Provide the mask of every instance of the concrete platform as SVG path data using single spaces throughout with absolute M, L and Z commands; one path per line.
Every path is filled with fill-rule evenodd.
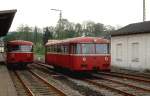
M 8 72 L 8 70 L 6 66 L 4 64 L 0 63 L 0 96 L 17 96 L 17 93 L 12 81 L 12 80 Z

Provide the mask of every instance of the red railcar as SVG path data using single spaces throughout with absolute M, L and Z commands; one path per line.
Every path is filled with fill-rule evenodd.
M 8 66 L 20 66 L 25 67 L 27 64 L 32 63 L 34 58 L 33 53 L 33 43 L 29 41 L 17 40 L 12 40 L 14 41 L 10 41 L 7 43 L 6 50 L 7 54 L 6 61 Z
M 64 40 L 51 41 L 46 44 L 46 48 L 45 61 L 46 63 L 55 67 L 63 68 L 68 69 L 72 71 L 94 71 L 92 70 L 103 71 L 110 70 L 110 58 L 109 47 L 110 43 L 108 40 L 96 37 L 75 37 L 77 38 L 73 38 Z

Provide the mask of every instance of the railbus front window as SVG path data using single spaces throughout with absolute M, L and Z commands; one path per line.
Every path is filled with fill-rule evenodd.
M 94 44 L 81 44 L 82 50 L 82 54 L 95 54 L 95 49 Z
M 8 52 L 32 52 L 33 50 L 32 46 L 26 45 L 8 45 Z
M 32 52 L 32 46 L 25 45 L 21 45 L 20 48 L 21 51 L 24 52 Z
M 108 54 L 109 52 L 109 45 L 107 44 L 96 44 L 96 54 Z

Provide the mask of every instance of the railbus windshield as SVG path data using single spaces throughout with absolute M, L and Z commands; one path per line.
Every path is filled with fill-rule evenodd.
M 109 45 L 107 44 L 96 44 L 96 54 L 108 54 L 109 52 Z
M 76 47 L 76 54 L 109 54 L 109 44 L 90 44 L 86 43 L 84 44 L 77 44 Z
M 82 52 L 82 54 L 95 54 L 95 49 L 94 44 L 81 44 Z
M 32 46 L 33 47 L 34 46 L 28 45 L 8 45 L 7 47 L 7 51 L 10 52 L 32 52 L 33 50 Z

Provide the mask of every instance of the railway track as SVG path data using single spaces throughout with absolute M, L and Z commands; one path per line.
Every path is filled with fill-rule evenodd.
M 149 83 L 150 85 L 150 78 L 144 77 L 145 76 L 140 76 L 136 75 L 123 73 L 113 72 L 99 72 L 99 74 L 107 75 L 112 76 L 123 78 L 130 79 L 137 81 Z
M 128 77 L 128 75 L 137 77 L 141 78 L 145 78 L 150 79 L 150 73 L 149 75 L 145 73 L 134 72 L 130 73 L 124 72 L 111 72 L 109 73 L 120 74 L 127 75 Z
M 150 86 L 144 86 L 145 84 L 142 86 L 138 85 L 141 84 L 139 82 L 133 83 L 135 82 L 131 82 L 123 78 L 120 79 L 107 76 L 104 76 L 94 75 L 98 77 L 96 78 L 98 78 L 112 82 L 120 84 L 127 86 L 129 86 L 133 88 L 139 89 L 140 90 L 145 91 L 150 93 Z
M 63 88 L 64 92 L 65 90 L 70 91 L 65 93 L 70 94 L 69 96 L 91 96 L 90 94 L 92 94 L 92 96 L 103 96 L 105 95 L 103 95 L 99 92 L 91 90 L 87 87 L 83 87 L 81 83 L 81 85 L 79 85 L 71 80 L 70 79 L 76 80 L 70 77 L 68 77 L 68 76 L 58 72 L 54 71 L 53 69 L 51 70 L 48 68 L 47 70 L 47 66 L 41 65 L 43 66 L 32 65 L 34 66 L 30 66 L 32 67 L 30 68 L 35 67 L 33 68 L 37 74 L 39 74 L 45 78 L 50 80 L 51 81 L 50 79 L 54 79 L 56 83 L 57 82 L 60 83 L 58 86 L 60 85 L 65 86 L 67 87 Z
M 120 94 L 122 94 L 123 96 L 137 96 L 130 93 L 129 92 L 126 92 L 121 90 L 114 87 L 117 87 L 114 85 L 114 86 L 112 86 L 113 85 L 112 83 L 110 84 L 110 82 L 109 83 L 110 85 L 107 85 L 108 84 L 108 82 L 104 81 L 103 82 L 97 81 L 96 80 L 84 79 L 84 81 L 90 83 L 100 88 L 105 88 L 111 91 L 114 91 Z M 104 84 L 104 83 L 107 83 L 107 84 Z M 111 85 L 111 86 L 110 86 Z M 119 86 L 118 87 L 119 87 Z
M 150 96 L 150 90 L 149 88 L 145 88 L 137 86 L 133 84 L 129 84 L 124 82 L 121 82 L 117 80 L 112 79 L 107 77 L 108 78 L 104 77 L 93 76 L 97 79 L 81 79 L 84 81 L 94 85 L 100 88 L 105 88 L 113 92 L 119 93 L 120 94 L 124 96 Z M 130 75 L 130 76 L 127 74 L 122 74 L 124 75 L 128 75 L 131 79 L 131 77 L 135 79 L 132 80 L 139 78 L 137 79 L 141 79 L 137 81 L 140 81 L 142 80 L 144 83 L 146 79 L 146 83 L 148 83 L 148 78 L 144 78 L 144 76 L 140 76 L 134 77 L 137 75 Z M 101 74 L 104 72 L 99 73 Z M 123 75 L 122 79 L 124 77 Z M 43 64 L 42 66 L 44 66 Z M 107 76 L 109 76 L 108 74 Z M 80 78 L 79 80 L 81 80 Z
M 120 82 L 116 80 L 112 80 L 111 78 L 97 77 L 95 78 L 98 78 L 93 80 L 87 79 L 84 80 L 95 85 L 101 88 L 102 87 L 107 88 L 105 89 L 111 90 L 117 92 L 126 96 L 150 96 L 150 89 L 139 87 L 135 85 L 129 84 L 122 82 Z
M 12 79 L 17 92 L 17 96 L 29 96 L 29 93 L 28 95 L 27 90 L 25 90 L 25 88 L 16 75 L 15 72 L 11 71 L 9 71 L 10 75 Z
M 11 77 L 15 78 L 15 81 L 17 82 L 14 82 L 19 84 L 18 87 L 16 83 L 15 86 L 16 84 L 16 88 L 20 88 L 21 88 L 22 86 L 25 91 L 24 90 L 21 95 L 21 92 L 18 92 L 19 96 L 24 96 L 22 95 L 27 96 L 68 96 L 60 90 L 59 90 L 54 86 L 53 86 L 44 79 L 30 70 L 26 71 L 28 70 L 24 70 L 22 71 L 15 71 L 12 73 L 10 74 L 14 76 Z M 16 89 L 18 90 L 20 89 Z

